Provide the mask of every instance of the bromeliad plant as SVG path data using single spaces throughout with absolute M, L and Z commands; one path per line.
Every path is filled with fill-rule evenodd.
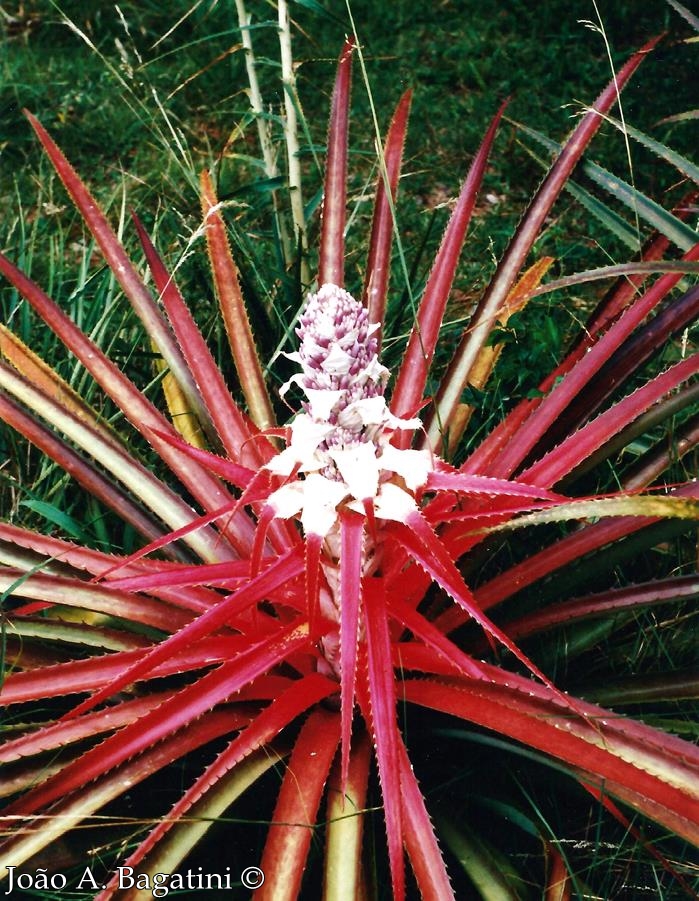
M 655 449 L 626 491 L 604 498 L 569 497 L 573 477 L 693 401 L 699 359 L 685 356 L 629 393 L 618 390 L 667 339 L 685 329 L 699 311 L 699 288 L 665 301 L 699 255 L 697 243 L 680 266 L 658 262 L 668 244 L 657 238 L 631 276 L 609 293 L 566 358 L 530 398 L 520 402 L 458 468 L 445 461 L 466 430 L 469 410 L 461 401 L 467 383 L 482 385 L 497 353 L 487 340 L 538 286 L 548 266 L 545 260 L 521 274 L 541 226 L 583 152 L 651 45 L 632 57 L 575 128 L 539 189 L 488 286 L 433 397 L 427 385 L 461 249 L 503 110 L 495 116 L 468 174 L 428 279 L 394 386 L 381 360 L 396 194 L 411 97 L 402 97 L 385 140 L 361 302 L 344 290 L 345 196 L 352 42 L 340 56 L 331 114 L 317 281 L 298 319 L 297 371 L 280 392 L 300 405 L 286 427 L 277 426 L 210 175 L 201 175 L 203 221 L 214 280 L 247 410 L 235 402 L 176 286 L 138 220 L 136 225 L 159 297 L 154 299 L 87 190 L 42 126 L 29 116 L 37 135 L 169 371 L 166 417 L 35 284 L 2 255 L 1 272 L 78 360 L 158 456 L 162 477 L 141 463 L 126 441 L 5 327 L 1 331 L 0 415 L 143 537 L 143 548 L 127 557 L 110 554 L 4 522 L 0 527 L 6 673 L 1 696 L 10 718 L 0 756 L 6 767 L 2 866 L 30 868 L 43 850 L 127 796 L 138 806 L 140 784 L 190 758 L 203 768 L 145 834 L 126 835 L 118 862 L 142 873 L 174 873 L 213 823 L 273 766 L 284 773 L 260 865 L 267 878 L 255 897 L 294 898 L 299 894 L 315 832 L 325 833 L 324 897 L 364 898 L 370 876 L 361 861 L 372 758 L 378 775 L 394 898 L 406 896 L 405 852 L 423 898 L 452 898 L 452 885 L 408 751 L 403 723 L 417 707 L 438 711 L 527 747 L 561 767 L 642 842 L 632 815 L 641 814 L 688 842 L 699 844 L 699 753 L 692 743 L 562 692 L 519 645 L 521 640 L 562 625 L 697 595 L 697 577 L 677 575 L 580 598 L 558 598 L 540 609 L 504 608 L 497 626 L 489 611 L 530 585 L 634 533 L 653 543 L 653 523 L 696 518 L 699 492 L 693 480 L 639 497 L 673 462 L 673 452 Z M 539 525 L 534 546 L 471 591 L 463 574 L 485 566 L 499 532 Z M 547 838 L 546 897 L 570 897 L 575 883 L 561 851 Z M 545 526 L 575 518 L 586 522 L 566 535 Z M 97 897 L 128 897 L 113 877 Z M 458 854 L 458 818 L 444 832 Z M 696 427 L 689 421 L 682 451 L 696 443 Z M 664 273 L 647 289 L 643 282 L 653 267 Z M 659 856 L 680 884 L 688 884 Z

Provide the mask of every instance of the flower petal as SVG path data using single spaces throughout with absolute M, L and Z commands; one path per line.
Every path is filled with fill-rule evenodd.
M 271 494 L 267 502 L 268 506 L 273 510 L 276 517 L 284 519 L 290 518 L 300 512 L 304 503 L 303 482 L 295 481 L 282 486 Z
M 395 484 L 389 482 L 382 484 L 374 503 L 376 515 L 378 518 L 405 523 L 410 515 L 417 511 L 417 506 L 412 496 Z
M 317 473 L 312 473 L 306 479 L 295 484 L 303 486 L 303 510 L 301 516 L 301 522 L 305 533 L 324 536 L 330 531 L 338 518 L 336 507 L 347 496 L 347 487 L 343 482 L 333 481 Z
M 340 401 L 343 396 L 344 392 L 340 390 L 336 390 L 305 388 L 304 390 L 310 406 L 310 412 L 314 419 L 327 421 L 329 418 L 334 406 Z
M 351 495 L 358 500 L 376 497 L 379 483 L 380 462 L 376 456 L 376 446 L 371 442 L 365 442 L 345 448 L 332 448 L 328 450 L 328 455 L 334 462 Z
M 403 478 L 408 488 L 415 491 L 424 486 L 434 467 L 434 459 L 430 451 L 426 450 L 399 449 L 392 445 L 387 444 L 383 449 L 379 462 L 382 468 L 398 474 Z
M 266 464 L 266 468 L 274 474 L 289 476 L 298 465 L 305 472 L 317 470 L 323 466 L 323 461 L 315 455 L 319 445 L 333 429 L 332 425 L 326 422 L 317 422 L 307 414 L 301 413 L 296 416 L 291 425 L 291 437 L 289 446 Z

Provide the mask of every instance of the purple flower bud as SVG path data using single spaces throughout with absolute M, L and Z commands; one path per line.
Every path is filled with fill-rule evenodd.
M 314 294 L 310 294 L 299 322 L 297 333 L 300 339 L 299 357 L 303 371 L 300 382 L 304 389 L 335 391 L 341 392 L 332 408 L 328 421 L 334 423 L 339 415 L 348 405 L 364 398 L 383 394 L 389 372 L 378 363 L 377 345 L 366 309 L 347 292 L 333 284 L 325 284 Z M 343 438 L 352 443 L 363 440 L 360 424 L 357 430 L 343 429 Z M 305 405 L 306 411 L 313 416 L 313 405 L 311 401 Z

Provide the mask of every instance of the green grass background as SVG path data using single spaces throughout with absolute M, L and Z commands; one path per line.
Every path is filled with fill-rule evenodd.
M 30 0 L 1 7 L 3 36 L 0 60 L 0 248 L 36 279 L 156 399 L 151 351 L 21 113 L 26 107 L 40 118 L 96 195 L 136 258 L 140 260 L 127 210 L 134 207 L 154 235 L 224 367 L 227 356 L 201 240 L 194 239 L 201 222 L 196 180 L 203 167 L 214 169 L 262 358 L 281 382 L 288 374 L 278 353 L 302 297 L 296 271 L 285 271 L 273 227 L 269 182 L 261 168 L 257 132 L 250 115 L 240 31 L 233 0 L 104 3 Z M 413 316 L 411 297 L 419 296 L 453 202 L 488 123 L 501 101 L 509 96 L 508 116 L 561 141 L 611 77 L 609 53 L 617 66 L 652 36 L 666 31 L 664 41 L 647 59 L 622 97 L 627 121 L 694 158 L 697 119 L 662 124 L 661 119 L 696 107 L 696 44 L 686 42 L 693 29 L 663 0 L 598 0 L 487 3 L 464 0 L 429 2 L 292 2 L 294 55 L 302 115 L 301 148 L 313 272 L 329 101 L 337 56 L 353 19 L 362 48 L 366 80 L 356 60 L 352 107 L 347 286 L 356 291 L 362 281 L 376 168 L 372 102 L 382 131 L 400 94 L 410 86 L 414 99 L 397 212 L 405 272 L 395 261 L 389 315 L 392 334 L 383 355 L 390 368 L 397 366 Z M 453 291 L 437 362 L 446 363 L 464 321 L 488 279 L 543 172 L 539 147 L 507 121 L 498 135 Z M 497 376 L 479 403 L 473 440 L 548 370 L 606 285 L 592 283 L 565 295 L 544 295 L 511 321 Z M 564 193 L 534 249 L 555 258 L 552 276 L 630 259 L 629 249 Z M 5 459 L 0 496 L 4 508 L 50 497 L 57 512 L 75 509 L 74 534 L 84 533 L 82 500 L 64 495 L 67 479 L 2 427 L 0 445 Z M 605 125 L 590 155 L 668 207 L 687 190 L 677 172 L 634 144 L 630 164 L 622 134 Z M 0 285 L 2 319 L 89 399 L 97 396 L 89 379 L 8 285 Z M 275 7 L 260 0 L 248 0 L 259 75 L 283 169 L 285 149 L 277 119 L 282 103 Z M 109 540 L 96 510 L 94 520 L 102 544 Z M 120 414 L 106 402 L 103 415 L 117 423 Z M 638 246 L 649 232 L 642 225 Z
M 203 167 L 215 166 L 220 196 L 227 201 L 233 239 L 252 305 L 274 309 L 271 323 L 262 318 L 257 325 L 270 333 L 270 354 L 283 336 L 282 323 L 299 304 L 298 288 L 281 268 L 270 220 L 269 185 L 260 168 L 256 129 L 250 119 L 240 35 L 233 1 L 111 4 L 32 0 L 4 8 L 4 36 L 0 69 L 0 247 L 61 296 L 75 299 L 74 271 L 85 262 L 85 235 L 20 111 L 26 107 L 38 116 L 115 219 L 132 205 L 157 234 L 161 251 L 180 261 L 199 222 L 196 176 Z M 404 254 L 415 294 L 424 280 L 453 200 L 490 119 L 502 99 L 511 97 L 508 116 L 561 140 L 611 77 L 606 40 L 616 65 L 655 34 L 668 33 L 623 95 L 627 121 L 683 152 L 694 154 L 697 121 L 657 124 L 695 105 L 696 45 L 681 40 L 693 31 L 664 0 L 592 0 L 488 3 L 457 0 L 435 3 L 355 1 L 350 10 L 362 45 L 370 89 L 382 130 L 403 89 L 414 88 L 414 102 L 398 211 Z M 543 172 L 523 144 L 539 149 L 507 123 L 498 137 L 452 299 L 453 318 L 459 321 L 479 295 Z M 302 147 L 312 246 L 317 232 L 323 146 L 336 56 L 352 24 L 344 2 L 292 2 L 299 97 L 304 115 Z M 628 259 L 629 251 L 564 195 L 535 250 L 556 257 L 555 275 Z M 361 284 L 374 178 L 374 135 L 366 86 L 356 74 L 353 102 L 348 287 Z M 610 125 L 594 144 L 593 156 L 668 207 L 683 191 L 677 174 L 635 145 L 630 168 L 623 137 Z M 536 339 L 510 369 L 547 366 L 580 316 L 546 297 L 529 311 Z M 273 119 L 281 107 L 275 8 L 265 2 L 248 2 L 264 98 Z M 410 326 L 410 311 L 400 274 L 394 280 L 397 336 Z M 208 276 L 194 261 L 183 264 L 179 274 L 201 294 Z M 13 316 L 13 294 L 2 288 L 5 317 Z M 582 292 L 576 304 L 593 303 L 594 287 Z M 280 130 L 276 130 L 280 159 L 285 155 Z

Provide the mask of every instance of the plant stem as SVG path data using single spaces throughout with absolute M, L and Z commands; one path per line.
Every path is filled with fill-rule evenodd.
M 266 175 L 270 179 L 276 179 L 279 175 L 270 122 L 266 117 L 257 73 L 256 60 L 252 44 L 250 29 L 250 17 L 246 9 L 244 0 L 235 0 L 238 19 L 245 55 L 246 70 L 248 78 L 250 107 L 255 115 Z M 277 192 L 273 190 L 272 195 L 276 223 L 285 262 L 289 265 L 291 257 L 289 237 L 280 212 Z
M 299 154 L 297 106 L 298 102 L 291 44 L 291 35 L 289 11 L 286 0 L 278 0 L 278 14 L 280 53 L 285 106 L 284 133 L 287 148 L 288 170 L 288 179 L 292 214 L 296 238 L 300 242 L 301 258 L 301 282 L 308 287 L 310 281 L 306 253 L 308 245 L 303 202 L 301 168 Z

